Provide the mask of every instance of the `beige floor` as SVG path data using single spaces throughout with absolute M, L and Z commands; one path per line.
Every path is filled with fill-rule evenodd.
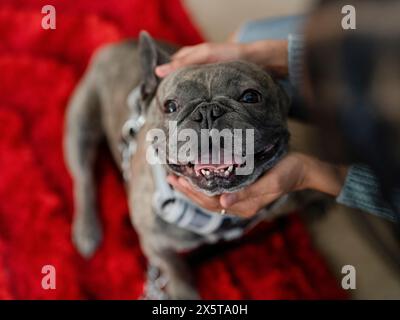
M 310 219 L 308 226 L 316 245 L 325 256 L 333 273 L 341 280 L 341 266 L 349 264 L 356 267 L 357 275 L 357 289 L 349 292 L 354 298 L 363 299 L 400 299 L 400 276 L 383 258 L 379 251 L 373 248 L 356 226 L 353 218 L 360 213 L 337 206 L 319 219 Z M 208 41 L 223 41 L 245 21 L 266 17 L 286 15 L 306 12 L 314 2 L 311 0 L 184 0 L 185 4 Z M 312 152 L 307 146 L 307 136 L 314 134 L 311 129 L 293 122 L 291 129 L 294 147 L 300 150 Z M 374 223 L 379 224 L 383 228 L 387 228 L 387 224 L 379 219 L 372 219 Z

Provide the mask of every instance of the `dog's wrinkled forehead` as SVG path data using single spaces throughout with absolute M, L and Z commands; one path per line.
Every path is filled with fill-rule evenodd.
M 164 98 L 178 98 L 190 100 L 196 98 L 200 98 L 206 100 L 210 100 L 214 97 L 219 96 L 225 96 L 235 98 L 245 90 L 250 88 L 255 89 L 267 95 L 268 88 L 272 88 L 274 84 L 272 78 L 258 67 L 252 64 L 241 61 L 235 61 L 233 62 L 228 62 L 193 66 L 184 68 L 174 72 L 168 76 L 161 82 L 157 95 Z

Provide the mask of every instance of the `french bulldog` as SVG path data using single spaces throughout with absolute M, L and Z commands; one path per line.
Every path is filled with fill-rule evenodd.
M 148 260 L 149 270 L 146 296 L 151 298 L 151 282 L 156 282 L 162 298 L 183 299 L 198 299 L 199 295 L 187 266 L 180 253 L 204 244 L 234 237 L 228 232 L 248 229 L 266 215 L 264 210 L 251 219 L 245 219 L 208 211 L 197 207 L 182 195 L 175 193 L 165 181 L 166 174 L 171 173 L 185 177 L 197 189 L 211 195 L 236 191 L 250 184 L 278 161 L 287 152 L 289 136 L 286 119 L 290 102 L 283 89 L 268 73 L 257 66 L 243 61 L 236 61 L 186 67 L 174 72 L 163 79 L 158 78 L 154 72 L 156 66 L 170 61 L 170 56 L 177 48 L 153 40 L 146 32 L 142 32 L 138 41 L 128 41 L 104 47 L 95 55 L 72 97 L 67 108 L 66 117 L 64 149 L 67 166 L 73 178 L 75 209 L 72 230 L 73 243 L 84 257 L 91 257 L 102 240 L 101 224 L 96 213 L 96 187 L 93 169 L 99 142 L 105 137 L 113 157 L 126 178 L 126 187 L 132 224 L 139 236 L 142 249 Z M 204 149 L 197 155 L 172 161 L 169 155 L 171 146 L 180 148 L 185 142 L 170 143 L 170 123 L 176 123 L 175 133 L 188 129 L 196 133 L 236 129 L 245 130 L 249 129 L 253 132 L 252 149 L 246 154 L 247 138 L 235 143 L 240 152 L 232 151 L 232 159 L 226 162 L 223 155 L 217 163 L 204 161 Z M 175 217 L 183 207 L 189 207 L 193 222 L 187 229 L 182 221 L 189 218 Z M 153 148 L 155 156 L 164 155 L 166 160 L 159 166 L 149 163 L 149 148 Z M 147 134 L 155 129 L 164 133 L 165 139 L 151 140 Z M 251 157 L 254 168 L 247 174 L 237 174 Z M 207 226 L 197 233 L 196 227 L 201 219 L 213 222 L 214 228 Z M 207 151 L 225 147 L 222 142 L 211 140 Z M 174 195 L 165 201 L 164 192 Z M 132 146 L 135 152 L 127 152 Z M 192 143 L 191 147 L 196 150 L 196 146 Z M 170 208 L 166 214 L 164 208 Z

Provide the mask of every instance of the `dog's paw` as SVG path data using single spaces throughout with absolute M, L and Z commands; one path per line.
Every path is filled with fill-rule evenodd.
M 168 283 L 168 277 L 164 274 L 161 273 L 160 269 L 154 266 L 149 265 L 147 269 L 146 281 L 143 289 L 144 289 L 143 293 L 140 298 L 142 300 L 169 300 L 169 296 L 165 291 L 166 284 Z
M 169 278 L 166 274 L 161 272 L 159 268 L 153 266 L 149 266 L 147 270 L 147 279 L 145 283 L 144 291 L 140 299 L 145 300 L 199 300 L 200 298 L 196 288 L 190 283 L 181 278 Z
M 190 284 L 180 282 L 179 284 L 177 283 L 169 283 L 167 288 L 167 292 L 171 300 L 199 300 L 201 299 L 198 293 L 196 288 Z
M 82 219 L 78 219 L 73 223 L 72 230 L 72 240 L 76 248 L 81 255 L 85 258 L 91 258 L 96 251 L 100 244 L 102 240 L 102 234 L 100 225 L 96 218 L 89 222 Z

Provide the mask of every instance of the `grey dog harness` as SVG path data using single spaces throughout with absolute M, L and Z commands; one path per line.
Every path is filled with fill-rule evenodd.
M 209 211 L 199 207 L 179 192 L 171 188 L 166 181 L 166 176 L 165 171 L 160 164 L 152 165 L 153 178 L 156 186 L 156 191 L 153 198 L 153 206 L 157 215 L 162 219 L 167 222 L 200 235 L 209 237 L 209 241 L 216 241 L 221 237 L 227 240 L 242 236 L 243 229 L 240 225 L 243 219 L 234 216 L 226 215 L 222 215 L 219 213 Z

